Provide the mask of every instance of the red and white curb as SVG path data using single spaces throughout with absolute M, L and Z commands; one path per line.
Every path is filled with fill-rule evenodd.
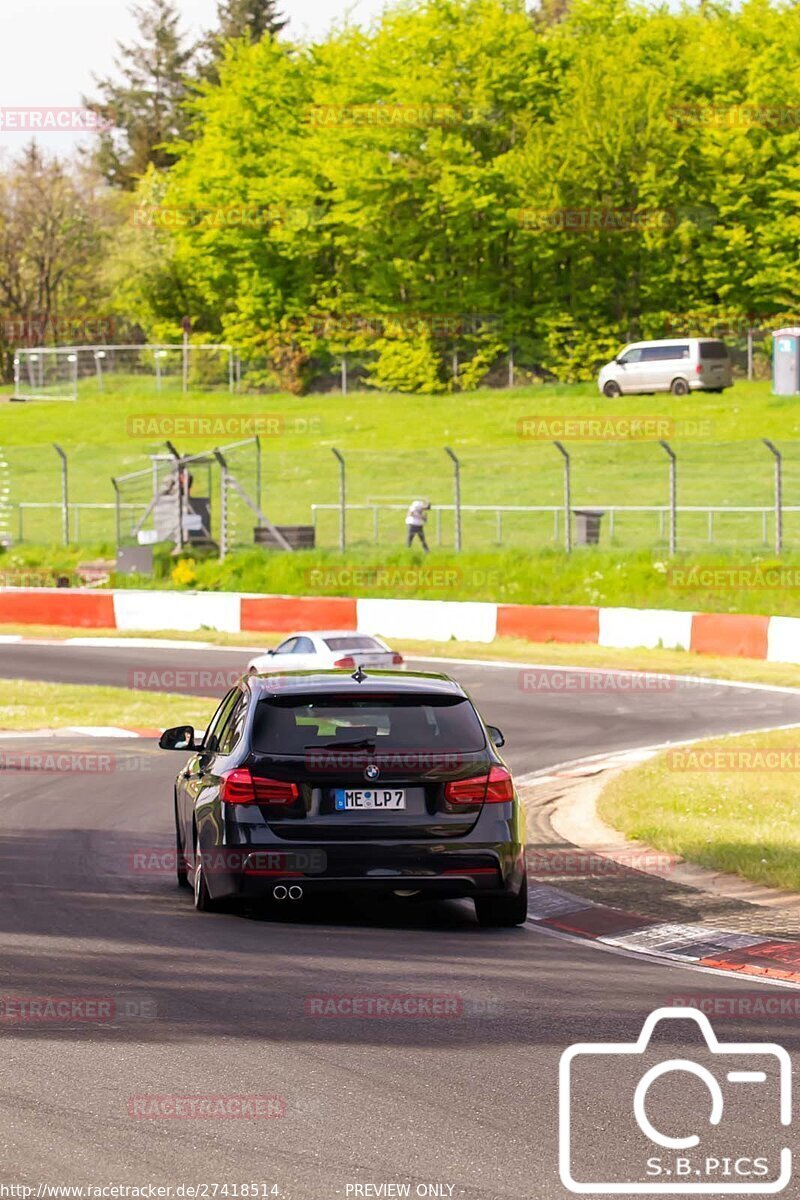
M 301 628 L 353 628 L 390 638 L 418 638 L 422 631 L 426 640 L 489 643 L 501 637 L 520 638 L 532 642 L 588 643 L 620 649 L 651 648 L 677 649 L 728 657 L 736 656 L 786 663 L 800 663 L 800 618 L 792 617 L 585 605 L 536 605 L 487 602 L 321 596 L 297 596 L 240 593 L 113 589 L 0 588 L 0 624 L 60 625 L 91 629 L 199 631 L 206 628 L 229 632 L 288 632 Z
M 698 923 L 680 924 L 664 922 L 596 903 L 563 890 L 534 881 L 529 887 L 529 924 L 638 955 L 791 984 L 800 987 L 800 940 L 785 940 L 737 931 L 730 931 Z

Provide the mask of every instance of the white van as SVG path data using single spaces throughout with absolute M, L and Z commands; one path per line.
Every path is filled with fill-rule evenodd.
M 694 390 L 720 392 L 733 384 L 731 360 L 726 346 L 721 340 L 707 338 L 675 338 L 671 339 L 633 343 L 624 347 L 614 360 L 601 369 L 598 379 L 599 391 L 610 399 L 625 393 L 650 393 L 668 391 L 677 396 L 684 396 Z

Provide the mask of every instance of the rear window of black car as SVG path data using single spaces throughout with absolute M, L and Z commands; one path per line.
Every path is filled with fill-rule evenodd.
M 257 752 L 279 755 L 302 755 L 308 751 L 322 748 L 341 749 L 375 749 L 380 752 L 434 750 L 473 752 L 485 749 L 486 741 L 481 724 L 471 703 L 462 697 L 421 696 L 407 697 L 328 697 L 319 700 L 284 696 L 259 701 L 255 713 L 251 745 Z
M 728 359 L 728 354 L 727 348 L 723 342 L 719 341 L 708 341 L 700 343 L 699 350 L 699 356 L 701 360 L 713 360 Z

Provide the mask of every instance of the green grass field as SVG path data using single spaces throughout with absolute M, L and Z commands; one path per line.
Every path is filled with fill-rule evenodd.
M 667 395 L 627 397 L 609 403 L 590 385 L 544 385 L 430 397 L 358 393 L 303 396 L 158 393 L 142 381 L 108 380 L 106 393 L 89 392 L 77 402 L 0 403 L 0 443 L 11 470 L 11 501 L 56 502 L 60 497 L 59 460 L 50 443 L 59 442 L 69 454 L 72 501 L 112 504 L 110 476 L 150 466 L 149 454 L 163 451 L 167 436 L 184 452 L 198 452 L 247 434 L 240 417 L 261 417 L 268 429 L 263 439 L 262 494 L 264 508 L 276 523 L 309 523 L 312 504 L 338 503 L 338 465 L 330 449 L 337 446 L 347 457 L 349 502 L 405 505 L 416 494 L 428 495 L 436 506 L 453 502 L 452 464 L 442 449 L 450 444 L 462 461 L 462 500 L 465 505 L 562 505 L 562 462 L 551 441 L 559 436 L 572 450 L 573 505 L 659 505 L 667 502 L 667 457 L 654 439 L 663 434 L 678 452 L 678 500 L 683 505 L 771 505 L 773 461 L 759 439 L 768 435 L 785 449 L 785 504 L 800 503 L 800 402 L 771 396 L 769 382 L 742 382 L 722 395 L 698 394 L 679 400 Z M 528 549 L 549 545 L 555 535 L 552 513 L 495 515 L 464 513 L 464 549 L 493 551 L 499 544 Z M 616 514 L 613 537 L 606 517 L 603 535 L 605 543 L 625 549 L 664 543 L 657 514 Z M 717 515 L 713 535 L 717 544 L 753 549 L 763 545 L 763 522 L 759 514 Z M 112 513 L 82 513 L 78 539 L 85 544 L 109 543 L 113 535 Z M 694 550 L 709 547 L 707 516 L 685 514 L 680 522 L 679 545 Z M 26 512 L 23 529 L 34 540 L 56 542 L 60 531 L 58 513 Z M 349 515 L 349 545 L 375 546 L 374 512 L 370 510 Z M 196 438 L 173 424 L 202 417 L 233 420 L 230 433 Z M 403 544 L 403 513 L 380 514 L 379 544 L 393 549 Z M 583 439 L 556 424 L 566 418 L 610 420 L 599 439 Z M 622 420 L 661 419 L 647 439 L 619 440 Z M 428 526 L 432 543 L 453 547 L 453 518 L 446 512 Z M 339 516 L 330 510 L 319 515 L 319 546 L 336 545 Z M 800 513 L 785 517 L 787 546 L 800 541 Z M 249 514 L 242 515 L 240 544 L 252 543 Z M 199 469 L 193 491 L 201 495 L 205 479 Z
M 3 700 L 0 706 L 0 732 L 63 728 L 71 726 L 114 726 L 130 729 L 164 729 L 175 723 L 190 721 L 198 728 L 205 728 L 217 705 L 216 700 L 195 696 L 138 691 L 123 688 L 47 683 L 42 682 L 32 686 L 28 680 L 3 680 Z
M 800 729 L 709 740 L 687 750 L 667 752 L 643 766 L 621 774 L 606 789 L 600 798 L 599 813 L 609 824 L 659 850 L 677 854 L 703 866 L 736 874 L 759 883 L 800 891 L 800 818 L 797 805 L 798 772 L 800 768 Z

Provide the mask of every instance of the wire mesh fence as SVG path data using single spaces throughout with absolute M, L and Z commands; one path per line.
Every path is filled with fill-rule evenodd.
M 185 468 L 195 527 L 185 544 L 217 551 L 281 544 L 262 532 L 269 522 L 283 528 L 312 530 L 316 546 L 334 548 L 342 544 L 342 478 L 344 482 L 344 543 L 346 547 L 401 547 L 406 539 L 405 512 L 413 498 L 432 502 L 427 537 L 432 546 L 451 550 L 457 545 L 456 466 L 443 449 L 340 448 L 343 464 L 313 436 L 303 451 L 281 449 L 278 439 L 248 438 L 222 447 L 221 457 L 213 448 L 187 454 L 163 446 L 148 456 L 131 447 L 78 448 L 67 454 L 67 475 L 54 447 L 0 447 L 0 542 L 74 543 L 134 544 L 145 529 L 154 541 L 180 541 L 176 471 Z M 568 507 L 572 532 L 577 532 L 576 510 L 597 513 L 599 546 L 669 551 L 671 526 L 669 457 L 659 442 L 564 442 L 569 458 L 569 500 L 565 494 L 565 460 L 551 441 L 519 441 L 501 447 L 455 446 L 459 474 L 461 543 L 464 550 L 565 546 Z M 697 553 L 711 549 L 774 550 L 777 541 L 775 457 L 761 441 L 676 442 L 676 548 Z M 800 443 L 780 442 L 782 545 L 788 552 L 800 546 Z
M 261 509 L 261 445 L 258 436 L 194 454 L 182 455 L 170 444 L 167 452 L 151 454 L 149 468 L 115 477 L 112 481 L 115 493 L 115 535 L 118 546 L 151 545 L 168 542 L 178 549 L 199 549 L 224 554 L 236 549 L 251 546 L 260 540 L 258 531 L 265 530 L 272 536 L 276 532 Z M 276 544 L 287 549 L 279 533 Z
M 14 357 L 14 398 L 20 400 L 58 400 L 77 401 L 80 397 L 101 394 L 112 386 L 116 390 L 125 383 L 148 382 L 156 392 L 219 390 L 235 391 L 242 381 L 242 367 L 232 348 L 226 345 L 113 345 L 18 349 Z
M 286 367 L 277 359 L 254 355 L 227 344 L 203 344 L 189 340 L 178 344 L 112 344 L 21 347 L 14 352 L 14 398 L 21 400 L 78 400 L 80 396 L 90 397 L 111 387 L 119 391 L 147 380 L 157 392 L 220 390 L 248 394 L 286 391 Z M 463 386 L 505 388 L 552 378 L 532 343 L 526 350 L 514 346 L 512 338 L 498 332 L 494 357 L 477 376 L 469 365 L 476 348 L 467 338 L 471 330 L 500 328 L 496 317 L 485 314 L 415 314 L 412 322 L 431 333 L 436 343 L 441 388 L 458 392 Z M 320 319 L 309 326 L 319 335 L 316 349 L 295 381 L 310 393 L 353 392 L 368 389 L 381 377 L 378 346 L 386 336 L 385 320 L 363 315 L 358 318 Z M 649 336 L 683 338 L 701 336 L 725 340 L 736 377 L 762 380 L 770 376 L 772 351 L 772 330 L 794 319 L 762 314 L 724 316 L 689 313 L 665 315 L 664 326 Z M 375 340 L 358 349 L 348 344 L 348 337 L 366 332 Z M 565 334 L 565 361 L 569 360 L 569 334 Z M 631 333 L 628 342 L 644 335 Z

